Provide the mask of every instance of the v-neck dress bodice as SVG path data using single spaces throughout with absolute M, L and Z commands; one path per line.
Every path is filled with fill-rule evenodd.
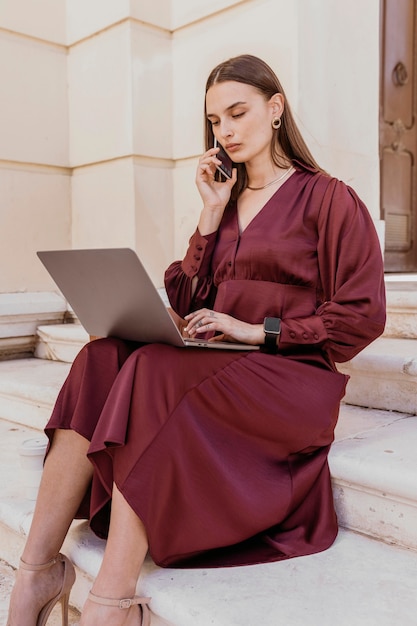
M 166 273 L 166 287 L 173 307 L 182 317 L 190 310 L 208 306 L 251 323 L 262 323 L 265 316 L 282 317 L 281 349 L 298 351 L 304 346 L 326 356 L 330 362 L 342 362 L 350 359 L 378 335 L 385 319 L 385 293 L 381 252 L 373 222 L 366 208 L 355 192 L 341 181 L 298 167 L 297 171 L 270 199 L 240 235 L 235 204 L 228 204 L 218 231 L 203 238 L 196 230 L 183 261 L 172 264 Z M 191 299 L 189 283 L 198 276 L 197 290 Z

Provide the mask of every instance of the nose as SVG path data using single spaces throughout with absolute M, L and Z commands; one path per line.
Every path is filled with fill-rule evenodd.
M 220 132 L 221 138 L 225 139 L 230 137 L 232 134 L 232 130 L 227 120 L 226 120 L 220 123 Z

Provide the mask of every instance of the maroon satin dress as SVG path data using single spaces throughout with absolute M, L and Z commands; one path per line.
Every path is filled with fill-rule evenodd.
M 51 439 L 55 428 L 72 428 L 90 440 L 89 456 L 95 469 L 91 486 L 77 515 L 89 518 L 92 529 L 103 538 L 107 535 L 113 480 L 146 527 L 151 555 L 157 564 L 167 567 L 203 567 L 239 565 L 273 561 L 318 552 L 330 546 L 338 533 L 327 458 L 347 380 L 333 365 L 351 358 L 384 331 L 385 299 L 382 256 L 370 215 L 353 190 L 340 181 L 312 171 L 297 163 L 295 173 L 281 186 L 241 234 L 234 204 L 228 205 L 218 232 L 205 237 L 196 232 L 192 237 L 184 260 L 171 264 L 166 273 L 166 289 L 173 308 L 181 316 L 204 305 L 251 323 L 262 323 L 266 315 L 283 319 L 279 354 L 179 348 L 160 344 L 140 345 L 110 338 L 91 342 L 80 352 L 60 393 L 46 431 Z M 199 281 L 193 298 L 191 284 L 196 275 Z

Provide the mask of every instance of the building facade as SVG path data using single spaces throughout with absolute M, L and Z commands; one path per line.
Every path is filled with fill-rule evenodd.
M 196 161 L 203 149 L 203 89 L 208 73 L 220 60 L 247 52 L 262 57 L 277 71 L 302 132 L 318 162 L 329 172 L 353 186 L 365 202 L 383 238 L 383 224 L 379 218 L 379 65 L 380 1 L 279 0 L 152 0 L 0 0 L 0 293 L 51 291 L 56 288 L 36 256 L 36 250 L 78 247 L 132 247 L 139 253 L 157 286 L 162 285 L 164 267 L 184 254 L 188 238 L 195 228 L 201 205 L 194 183 Z

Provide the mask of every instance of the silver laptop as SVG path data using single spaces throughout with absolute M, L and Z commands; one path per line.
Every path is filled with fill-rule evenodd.
M 129 248 L 41 251 L 36 253 L 71 306 L 86 331 L 91 335 L 104 337 L 111 336 L 134 341 L 150 343 L 165 343 L 180 347 L 201 347 L 238 350 L 257 350 L 259 346 L 225 342 L 211 342 L 200 339 L 183 338 L 160 295 L 135 252 Z

